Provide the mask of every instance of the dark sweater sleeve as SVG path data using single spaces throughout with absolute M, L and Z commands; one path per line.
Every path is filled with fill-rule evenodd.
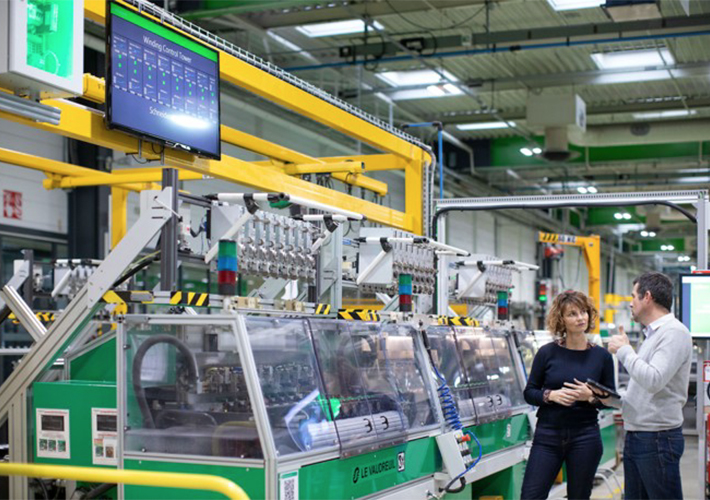
M 545 404 L 543 399 L 545 376 L 545 368 L 547 361 L 548 349 L 543 348 L 535 355 L 524 393 L 525 401 L 529 404 L 537 406 L 541 406 Z
M 598 381 L 603 385 L 614 390 L 616 390 L 613 359 L 612 355 L 606 350 L 604 358 L 604 362 L 601 380 Z M 608 408 L 604 405 L 598 401 L 594 406 L 598 408 Z

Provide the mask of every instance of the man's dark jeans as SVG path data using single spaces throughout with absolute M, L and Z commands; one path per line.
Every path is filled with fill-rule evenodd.
M 625 499 L 630 500 L 661 499 L 683 499 L 680 471 L 680 460 L 684 450 L 684 439 L 680 428 L 656 432 L 638 432 L 628 431 L 626 435 L 624 453 Z
M 564 463 L 566 463 L 567 483 L 567 498 L 577 500 L 590 498 L 594 477 L 603 453 L 603 446 L 598 425 L 579 428 L 557 429 L 540 427 L 536 429 L 533 444 L 526 468 L 521 495 L 522 500 L 546 499 L 556 477 Z

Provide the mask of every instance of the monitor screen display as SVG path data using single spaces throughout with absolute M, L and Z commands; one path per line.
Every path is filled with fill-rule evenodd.
M 690 331 L 693 336 L 700 337 L 710 337 L 710 275 L 680 275 L 680 316 L 683 323 Z
M 107 121 L 109 127 L 118 129 L 202 156 L 219 159 L 221 153 L 219 90 L 219 55 L 217 51 L 129 9 L 117 3 L 110 2 L 107 42 Z

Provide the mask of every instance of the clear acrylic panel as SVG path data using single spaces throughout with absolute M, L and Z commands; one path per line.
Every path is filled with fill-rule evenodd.
M 359 452 L 377 449 L 384 442 L 403 441 L 407 427 L 393 386 L 378 361 L 378 329 L 358 328 L 353 332 L 349 323 L 335 320 L 311 320 L 310 324 L 314 338 L 322 375 L 325 382 L 329 403 L 334 421 L 318 429 L 312 428 L 314 438 L 322 439 L 335 433 L 339 436 L 342 454 L 346 456 Z
M 468 377 L 462 366 L 462 362 L 456 344 L 456 340 L 453 329 L 448 326 L 432 326 L 427 329 L 427 334 L 432 352 L 432 356 L 440 373 L 445 379 L 455 401 L 460 418 L 464 419 L 475 418 L 475 411 L 473 403 L 473 397 L 470 391 Z
M 240 359 L 237 351 L 236 332 L 233 321 L 221 323 L 205 318 L 203 324 L 193 321 L 181 323 L 177 317 L 175 324 L 150 324 L 144 319 L 128 317 L 125 327 L 124 345 L 125 379 L 124 401 L 125 415 L 124 447 L 126 452 L 160 453 L 180 455 L 239 458 L 262 458 L 263 456 Z
M 523 395 L 522 383 L 519 379 L 519 374 L 514 363 L 509 337 L 504 332 L 493 330 L 489 332 L 498 360 L 498 367 L 491 385 L 495 393 L 503 395 L 508 401 L 512 408 L 526 405 Z
M 247 317 L 245 321 L 277 454 L 281 456 L 337 446 L 337 436 L 334 431 L 325 438 L 316 431 L 327 427 L 332 420 L 331 413 L 317 366 L 313 343 L 306 319 Z

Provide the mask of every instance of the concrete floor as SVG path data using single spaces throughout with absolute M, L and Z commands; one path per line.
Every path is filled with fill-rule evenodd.
M 684 498 L 688 500 L 703 499 L 698 482 L 698 441 L 696 436 L 685 436 L 685 450 L 681 460 L 681 473 L 683 488 Z M 615 481 L 611 480 L 614 491 L 613 497 L 609 488 L 603 482 L 599 484 L 593 489 L 591 499 L 598 500 L 621 499 L 620 492 Z M 617 477 L 622 486 L 624 485 L 623 476 L 623 463 L 615 471 Z

